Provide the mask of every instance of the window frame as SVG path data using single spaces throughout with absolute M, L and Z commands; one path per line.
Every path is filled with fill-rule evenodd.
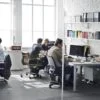
M 41 4 L 34 4 L 34 1 L 33 3 L 34 0 L 32 0 L 32 4 L 25 4 L 27 3 L 24 4 L 23 2 L 22 7 L 24 5 L 28 5 L 32 7 L 32 43 L 35 43 L 34 38 L 35 32 L 37 31 L 34 31 L 34 27 L 33 22 L 34 24 L 33 20 L 34 14 L 33 12 L 34 6 L 42 6 L 43 8 L 42 12 L 43 14 L 42 13 L 43 18 L 42 16 L 43 20 L 42 19 L 43 23 L 42 21 L 43 25 L 42 29 L 43 31 L 38 31 L 41 32 L 42 36 L 41 38 L 45 39 L 45 36 L 44 38 L 46 31 L 44 31 L 44 8 L 45 6 L 48 7 L 54 7 L 54 33 L 53 31 L 54 35 L 54 39 L 56 39 L 56 0 L 54 0 L 55 4 L 54 5 L 44 5 L 44 1 L 45 0 L 42 0 L 43 3 Z M 23 42 L 22 43 L 22 47 L 24 47 Z M 47 31 L 50 32 L 52 31 Z M 23 31 L 23 29 L 21 30 Z M 25 33 L 21 33 L 23 34 Z

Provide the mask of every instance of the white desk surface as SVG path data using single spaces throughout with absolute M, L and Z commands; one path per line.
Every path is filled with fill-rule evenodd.
M 91 66 L 94 65 L 92 66 L 99 65 L 100 65 L 100 62 L 69 62 L 69 65 L 75 65 L 75 66 L 79 65 L 86 66 L 84 65 L 89 66 L 87 65 Z
M 0 61 L 0 64 L 4 64 L 4 61 Z
M 77 74 L 76 70 L 78 66 L 79 67 L 81 68 L 81 66 L 85 66 L 89 67 L 87 66 L 91 67 L 95 67 L 99 65 L 100 67 L 100 62 L 69 62 L 69 65 L 72 65 L 74 68 L 74 72 L 73 85 L 73 91 L 76 91 L 76 75 L 77 77 L 76 72 Z

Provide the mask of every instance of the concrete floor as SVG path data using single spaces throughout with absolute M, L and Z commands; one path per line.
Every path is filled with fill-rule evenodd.
M 45 77 L 44 77 L 41 79 L 31 79 L 31 81 L 28 77 L 24 76 L 23 78 L 20 77 L 20 73 L 22 72 L 15 72 L 13 71 L 11 76 L 7 83 L 1 81 L 0 84 L 0 100 L 61 100 L 61 88 L 51 89 L 48 88 L 49 80 Z M 80 89 L 80 86 L 78 86 L 78 90 L 75 92 L 73 92 L 71 87 L 66 87 L 68 88 L 64 89 L 64 94 L 63 96 L 64 100 L 100 100 L 100 88 L 97 87 L 99 86 L 94 86 L 90 85 L 88 86 L 82 85 Z

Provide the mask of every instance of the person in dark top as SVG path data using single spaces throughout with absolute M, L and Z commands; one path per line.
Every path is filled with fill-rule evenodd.
M 30 71 L 37 74 L 38 76 L 39 73 L 40 68 L 41 69 L 45 69 L 44 68 L 47 64 L 46 58 L 43 56 L 42 58 L 40 55 L 41 51 L 43 50 L 42 45 L 42 40 L 40 37 L 37 41 L 37 44 L 33 44 L 31 54 L 30 52 L 30 56 L 29 60 L 30 58 L 29 63 L 31 71 L 30 69 Z M 30 65 L 33 64 L 35 64 L 33 65 L 37 67 L 36 68 L 32 68 L 34 67 Z
M 33 58 L 39 57 L 39 54 L 42 49 L 42 43 L 43 39 L 41 38 L 40 37 L 37 41 L 37 44 L 33 44 L 31 54 L 30 52 L 30 57 L 32 58 L 35 57 Z
M 48 47 L 49 40 L 47 39 L 45 39 L 43 45 L 42 43 L 42 47 L 44 51 L 48 51 L 49 48 Z

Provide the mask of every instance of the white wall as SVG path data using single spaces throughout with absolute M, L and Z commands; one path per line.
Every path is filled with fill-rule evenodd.
M 100 11 L 100 0 L 64 0 L 65 4 L 64 2 L 65 6 L 64 5 L 65 9 L 69 15 L 75 15 L 80 14 L 86 12 L 95 12 Z

